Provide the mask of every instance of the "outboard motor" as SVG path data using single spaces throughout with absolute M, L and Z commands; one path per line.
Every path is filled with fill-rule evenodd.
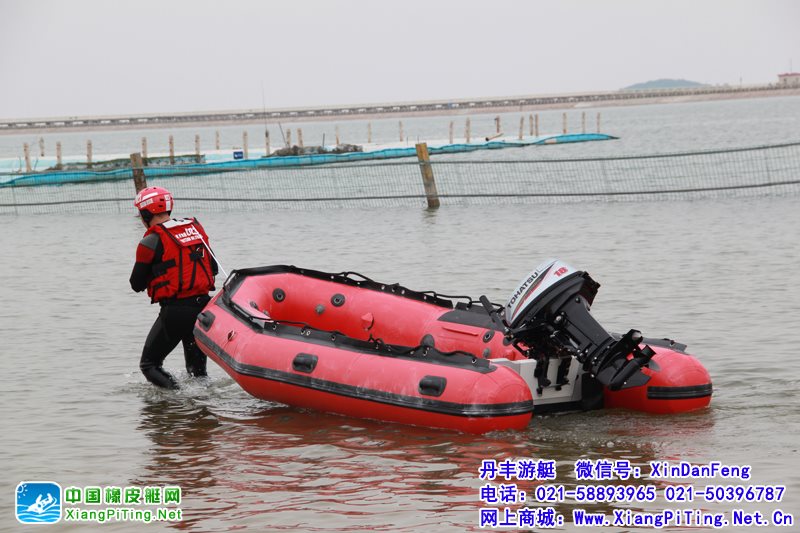
M 528 357 L 539 360 L 536 375 L 540 389 L 551 384 L 546 375 L 551 357 L 561 359 L 556 386 L 563 385 L 572 357 L 576 358 L 595 379 L 612 390 L 642 385 L 651 379 L 639 370 L 647 364 L 655 353 L 649 346 L 639 347 L 642 337 L 640 332 L 632 329 L 620 338 L 614 338 L 588 312 L 600 285 L 584 271 L 579 271 L 559 260 L 548 260 L 527 276 L 513 293 L 504 309 L 504 319 L 507 335 L 515 347 Z

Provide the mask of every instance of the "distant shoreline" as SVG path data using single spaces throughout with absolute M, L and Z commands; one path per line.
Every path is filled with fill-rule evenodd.
M 295 116 L 265 119 L 267 124 L 288 124 L 297 123 L 378 120 L 441 116 L 467 116 L 514 112 L 529 113 L 544 110 L 559 110 L 570 111 L 644 105 L 675 104 L 708 101 L 765 98 L 800 95 L 800 87 L 766 90 L 760 89 L 724 92 L 666 95 L 657 96 L 643 95 L 634 99 L 628 96 L 603 100 L 595 102 L 568 102 L 522 105 L 499 105 L 491 106 L 430 109 L 413 111 L 371 112 L 335 115 Z M 149 122 L 145 124 L 93 125 L 75 126 L 8 128 L 0 129 L 0 135 L 10 136 L 41 133 L 46 134 L 61 132 L 130 131 L 160 129 L 179 129 L 214 126 L 251 125 L 260 125 L 265 123 L 263 116 L 250 119 L 217 119 L 180 122 Z

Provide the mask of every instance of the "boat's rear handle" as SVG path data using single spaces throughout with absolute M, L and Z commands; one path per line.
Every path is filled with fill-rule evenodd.
M 446 378 L 439 376 L 425 376 L 419 383 L 418 390 L 421 395 L 432 396 L 436 397 L 441 396 L 445 389 L 447 381 Z
M 300 353 L 293 359 L 292 366 L 295 371 L 306 373 L 312 373 L 316 366 L 318 361 L 318 356 L 310 354 Z
M 359 281 L 353 276 L 358 276 L 361 280 L 361 281 L 374 282 L 372 279 L 357 272 L 349 271 L 344 271 L 336 275 L 350 279 L 354 281 Z
M 507 332 L 507 328 L 504 322 L 499 316 L 499 311 L 488 299 L 485 295 L 481 295 L 478 299 L 491 318 L 493 322 L 497 325 L 504 334 Z

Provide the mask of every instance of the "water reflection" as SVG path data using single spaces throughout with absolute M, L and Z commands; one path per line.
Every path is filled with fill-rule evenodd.
M 149 462 L 138 479 L 131 480 L 134 485 L 176 485 L 182 488 L 182 505 L 184 521 L 173 526 L 183 530 L 200 524 L 215 514 L 231 509 L 232 505 L 218 505 L 211 496 L 224 472 L 220 470 L 219 453 L 212 435 L 222 427 L 220 421 L 206 406 L 198 404 L 190 399 L 171 392 L 155 391 L 152 395 L 144 396 L 138 430 L 144 433 L 152 442 L 149 452 Z
M 574 459 L 585 457 L 628 461 L 643 468 L 651 460 L 692 458 L 671 455 L 677 450 L 664 441 L 678 429 L 684 439 L 696 439 L 713 429 L 714 417 L 707 412 L 687 417 L 653 417 L 629 412 L 585 413 L 536 418 L 526 432 L 502 432 L 479 437 L 458 433 L 389 424 L 306 411 L 261 402 L 249 403 L 201 402 L 179 397 L 145 401 L 140 428 L 154 442 L 148 476 L 140 482 L 178 482 L 190 496 L 189 523 L 205 530 L 255 526 L 278 530 L 359 529 L 410 531 L 432 526 L 474 529 L 480 504 L 478 470 L 483 459 L 547 458 L 557 462 L 558 483 L 574 487 Z M 572 503 L 556 504 L 556 509 L 571 518 Z M 610 512 L 620 504 L 598 504 L 591 508 Z M 532 492 L 537 482 L 520 482 L 520 488 Z M 652 481 L 639 479 L 627 483 L 644 485 Z M 546 505 L 530 501 L 529 506 Z
M 150 452 L 151 462 L 148 466 L 149 477 L 141 482 L 157 479 L 168 479 L 181 484 L 185 489 L 206 488 L 214 485 L 215 481 L 211 475 L 214 461 L 214 446 L 210 434 L 220 427 L 220 423 L 207 407 L 195 405 L 180 398 L 145 398 L 141 411 L 141 420 L 138 428 L 153 442 Z

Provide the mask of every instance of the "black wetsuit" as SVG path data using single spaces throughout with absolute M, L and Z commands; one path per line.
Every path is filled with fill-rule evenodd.
M 163 300 L 159 302 L 161 309 L 146 339 L 140 361 L 140 369 L 148 381 L 160 387 L 171 389 L 177 389 L 178 385 L 174 377 L 161 367 L 167 355 L 182 341 L 187 372 L 194 377 L 206 376 L 206 357 L 196 345 L 193 333 L 194 324 L 199 313 L 211 298 L 207 294 L 188 298 Z M 158 235 L 150 234 L 143 238 L 137 250 L 137 261 L 134 266 L 130 279 L 131 288 L 137 292 L 144 291 L 153 277 L 152 265 L 160 263 L 163 253 L 163 245 Z M 215 276 L 218 271 L 217 263 L 211 258 L 212 271 Z M 152 255 L 151 261 L 146 260 Z

